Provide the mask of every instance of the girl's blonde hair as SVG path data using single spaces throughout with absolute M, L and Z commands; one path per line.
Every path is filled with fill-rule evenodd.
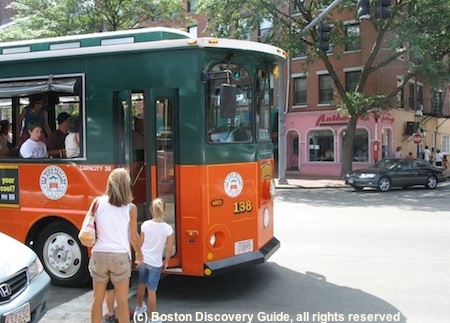
M 110 174 L 108 178 L 106 193 L 105 193 L 109 198 L 108 200 L 110 204 L 118 207 L 129 204 L 133 201 L 133 197 L 131 189 L 130 173 L 126 169 L 122 168 L 115 168 Z
M 160 198 L 156 198 L 151 202 L 150 211 L 152 215 L 152 218 L 159 221 L 163 221 L 165 217 L 166 205 L 164 200 Z

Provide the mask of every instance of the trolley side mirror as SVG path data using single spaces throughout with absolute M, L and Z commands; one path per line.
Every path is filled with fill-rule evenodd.
M 236 85 L 228 84 L 222 84 L 219 89 L 220 101 L 220 118 L 234 118 L 236 113 L 237 105 L 236 98 L 237 90 Z

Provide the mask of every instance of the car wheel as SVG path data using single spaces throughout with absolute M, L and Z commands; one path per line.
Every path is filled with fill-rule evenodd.
M 391 183 L 390 179 L 386 177 L 381 177 L 378 183 L 378 188 L 377 186 L 378 191 L 380 191 L 385 192 L 389 190 L 391 186 Z
M 75 227 L 63 221 L 56 221 L 45 227 L 39 235 L 36 245 L 36 251 L 40 258 L 47 272 L 50 276 L 54 285 L 70 287 L 75 287 L 85 283 L 90 279 L 88 268 L 88 257 L 87 248 L 81 245 L 77 237 L 78 231 Z
M 429 176 L 425 185 L 425 187 L 429 189 L 433 189 L 437 187 L 437 180 L 435 176 Z

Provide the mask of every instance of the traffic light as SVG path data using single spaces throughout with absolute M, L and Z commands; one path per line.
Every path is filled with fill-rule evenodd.
M 370 7 L 369 0 L 358 0 L 358 15 L 357 13 L 358 19 L 370 19 Z
M 322 51 L 328 51 L 330 48 L 329 42 L 330 40 L 330 26 L 321 22 L 318 27 L 317 42 L 317 48 Z
M 386 19 L 391 17 L 391 9 L 390 11 L 391 0 L 376 0 L 375 7 L 375 17 L 378 19 Z

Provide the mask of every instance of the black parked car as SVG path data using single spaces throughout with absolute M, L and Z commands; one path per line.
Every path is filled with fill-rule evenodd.
M 433 189 L 437 187 L 438 182 L 444 182 L 446 177 L 442 169 L 433 166 L 428 162 L 422 159 L 398 158 L 390 158 L 379 161 L 369 168 L 352 171 L 346 174 L 346 183 L 357 190 L 361 190 L 365 187 L 371 187 L 376 188 L 380 191 L 387 191 L 392 187 L 400 187 L 405 188 L 416 185 L 423 185 L 427 188 Z

